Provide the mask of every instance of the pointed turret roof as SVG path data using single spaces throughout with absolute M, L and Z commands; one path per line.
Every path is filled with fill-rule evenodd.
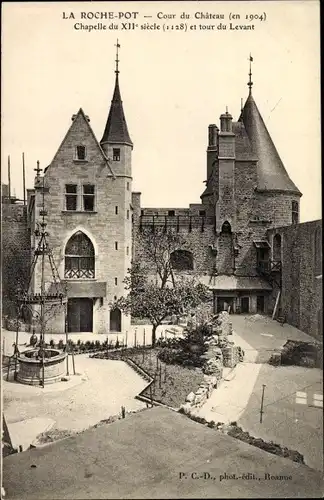
M 116 75 L 115 86 L 113 96 L 109 113 L 106 125 L 103 136 L 100 142 L 101 146 L 104 143 L 116 143 L 127 144 L 133 146 L 128 130 L 124 112 L 123 107 L 119 85 L 119 71 L 117 70 L 115 71 Z
M 264 122 L 252 95 L 250 87 L 250 92 L 238 121 L 243 121 L 244 126 L 250 141 L 252 148 L 258 159 L 258 189 L 269 191 L 286 191 L 295 193 L 301 196 L 301 193 L 290 178 L 281 160 Z

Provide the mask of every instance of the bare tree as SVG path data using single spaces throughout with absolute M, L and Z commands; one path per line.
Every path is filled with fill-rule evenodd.
M 181 235 L 174 231 L 170 230 L 166 231 L 162 228 L 156 228 L 153 232 L 151 228 L 145 228 L 142 232 L 141 244 L 146 257 L 148 258 L 148 266 L 153 268 L 153 269 L 160 279 L 160 287 L 164 289 L 169 280 L 175 287 L 175 279 L 172 267 L 171 256 L 172 252 L 182 247 L 187 242 Z

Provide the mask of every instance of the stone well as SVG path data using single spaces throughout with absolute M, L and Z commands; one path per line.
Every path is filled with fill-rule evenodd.
M 39 349 L 31 349 L 20 354 L 18 358 L 19 364 L 19 368 L 17 376 L 17 381 L 24 384 L 33 385 L 40 385 L 43 378 L 43 364 L 42 359 L 38 357 Z M 66 353 L 54 348 L 45 348 L 44 369 L 44 385 L 45 385 L 60 381 L 65 374 L 65 365 Z

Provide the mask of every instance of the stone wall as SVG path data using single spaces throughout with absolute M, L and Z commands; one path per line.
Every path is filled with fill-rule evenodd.
M 288 323 L 317 338 L 322 339 L 323 332 L 322 326 L 322 224 L 320 220 L 278 228 L 268 231 L 270 242 L 277 233 L 281 236 L 282 278 L 281 313 Z
M 12 317 L 16 317 L 16 304 L 15 299 L 19 280 L 22 287 L 27 286 L 29 272 L 30 258 L 30 239 L 29 232 L 27 228 L 27 207 L 19 204 L 2 204 L 2 308 L 3 314 Z

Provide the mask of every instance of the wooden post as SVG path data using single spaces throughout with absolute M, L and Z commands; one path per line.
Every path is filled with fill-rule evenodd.
M 72 360 L 73 372 L 74 376 L 76 374 L 75 369 L 75 361 L 74 354 L 73 345 L 71 349 L 72 355 Z
M 167 378 L 167 366 L 165 363 L 164 376 L 164 382 L 166 382 Z
M 146 344 L 145 341 L 145 329 L 144 327 L 143 334 L 143 341 L 144 349 Z
M 161 390 L 162 384 L 162 366 L 160 362 L 159 371 L 159 387 Z
M 9 381 L 10 366 L 11 364 L 11 357 L 10 355 L 8 362 L 7 378 L 7 381 Z
M 11 203 L 11 172 L 10 159 L 10 155 L 8 155 L 8 191 L 9 203 Z
M 152 386 L 152 382 L 150 385 L 150 393 L 151 407 L 153 407 L 153 399 Z
M 66 302 L 65 311 L 65 327 L 66 345 L 66 356 L 67 376 L 69 376 L 69 363 L 68 358 L 69 354 L 68 337 L 68 328 L 67 311 L 67 304 Z
M 127 350 L 128 335 L 128 332 L 126 329 L 125 340 L 125 346 Z
M 266 386 L 264 383 L 262 386 L 262 396 L 261 400 L 260 415 L 260 423 L 262 423 L 263 416 L 264 410 L 263 412 L 264 398 L 264 391 Z
M 25 162 L 24 153 L 22 153 L 22 159 L 23 177 L 23 195 L 24 207 L 26 204 L 26 192 L 25 175 Z
M 18 351 L 19 333 L 19 324 L 20 308 L 18 308 L 17 315 L 16 332 L 16 336 L 15 353 L 14 351 L 15 357 L 15 370 L 14 374 L 15 380 L 16 380 L 18 372 Z
M 137 345 L 136 345 L 137 343 L 137 328 L 135 328 L 134 333 L 134 346 L 136 349 Z
M 272 316 L 272 320 L 274 319 L 278 308 L 281 292 L 280 289 L 277 295 L 275 304 Z

